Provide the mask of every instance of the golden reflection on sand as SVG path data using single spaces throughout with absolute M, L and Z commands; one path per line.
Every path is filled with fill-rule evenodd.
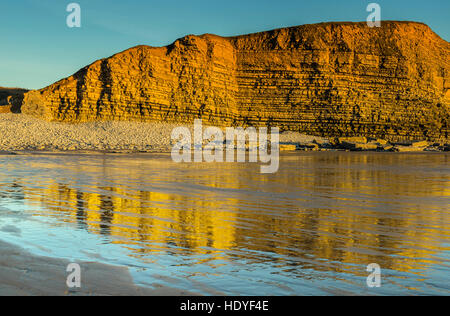
M 245 259 L 254 262 L 264 262 L 266 253 L 270 253 L 274 261 L 285 269 L 312 268 L 316 270 L 363 273 L 355 264 L 378 263 L 385 269 L 409 272 L 427 267 L 435 254 L 445 249 L 443 243 L 449 241 L 450 209 L 444 202 L 450 197 L 450 175 L 438 171 L 414 172 L 416 160 L 424 157 L 394 155 L 328 154 L 324 155 L 300 155 L 283 157 L 280 172 L 275 175 L 261 175 L 254 169 L 241 164 L 208 165 L 204 164 L 177 165 L 167 161 L 138 158 L 130 165 L 123 166 L 120 159 L 106 164 L 81 164 L 50 166 L 45 162 L 46 168 L 65 169 L 68 175 L 88 175 L 92 178 L 81 185 L 68 177 L 65 182 L 49 180 L 33 186 L 26 180 L 17 180 L 27 204 L 44 206 L 45 214 L 37 212 L 36 216 L 53 216 L 93 233 L 112 237 L 113 242 L 131 248 L 135 257 L 161 252 L 172 252 L 199 256 L 199 262 L 221 260 Z M 448 157 L 430 155 L 428 168 L 433 168 L 433 158 L 438 167 Z M 33 167 L 41 168 L 42 160 Z M 402 173 L 401 168 L 412 169 Z

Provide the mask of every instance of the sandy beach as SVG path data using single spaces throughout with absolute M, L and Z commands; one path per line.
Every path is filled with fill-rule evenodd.
M 0 241 L 0 277 L 1 283 L 0 292 L 0 296 L 35 295 L 58 296 L 66 295 L 83 296 L 88 295 L 97 296 L 134 295 L 132 296 L 149 295 L 156 296 L 175 295 L 180 296 L 193 294 L 185 291 L 173 289 L 155 284 L 153 289 L 136 286 L 133 282 L 132 278 L 127 268 L 108 265 L 92 262 L 78 262 L 82 270 L 81 288 L 77 289 L 69 289 L 66 284 L 66 280 L 69 273 L 65 271 L 69 263 L 67 260 L 44 257 L 34 255 L 16 246 Z

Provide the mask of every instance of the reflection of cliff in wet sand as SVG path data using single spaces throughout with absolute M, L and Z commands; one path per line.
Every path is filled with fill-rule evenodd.
M 301 268 L 323 271 L 331 270 L 363 273 L 355 264 L 377 262 L 387 269 L 407 272 L 426 268 L 429 262 L 428 258 L 443 249 L 438 240 L 445 237 L 445 228 L 450 219 L 447 211 L 439 206 L 450 193 L 447 188 L 437 185 L 447 183 L 446 174 L 418 182 L 421 172 L 410 173 L 408 168 L 416 168 L 423 159 L 438 166 L 446 159 L 441 155 L 401 155 L 337 153 L 324 153 L 317 155 L 308 154 L 282 158 L 291 167 L 302 166 L 301 170 L 280 171 L 275 184 L 270 185 L 270 191 L 281 195 L 279 199 L 267 202 L 268 197 L 254 199 L 255 192 L 248 189 L 253 184 L 265 180 L 262 175 L 233 166 L 190 166 L 192 176 L 203 185 L 197 188 L 177 177 L 177 165 L 165 162 L 135 158 L 134 165 L 127 167 L 127 178 L 153 183 L 153 191 L 122 185 L 120 181 L 113 182 L 111 186 L 89 186 L 88 190 L 65 183 L 48 183 L 44 188 L 33 188 L 21 181 L 16 184 L 27 203 L 44 205 L 47 212 L 71 222 L 92 233 L 115 237 L 115 243 L 137 246 L 136 255 L 140 256 L 179 251 L 180 255 L 210 255 L 210 261 L 242 259 L 257 262 L 266 260 L 264 254 L 272 252 L 281 256 L 284 263 L 296 268 L 297 273 L 301 273 Z M 102 179 L 124 179 L 123 174 L 103 166 L 76 165 L 64 171 L 93 175 L 94 182 Z M 332 267 L 308 262 L 314 257 L 343 263 Z M 150 180 L 142 174 L 143 166 L 152 175 Z M 324 200 L 317 204 L 311 196 L 323 196 Z M 390 170 L 397 165 L 402 165 L 403 172 Z M 169 187 L 157 185 L 171 178 Z M 428 202 L 420 202 L 420 196 L 425 196 Z M 272 238 L 268 238 L 268 232 L 277 232 Z M 258 184 L 258 191 L 263 190 L 264 184 Z M 119 166 L 122 160 L 119 155 L 116 159 Z M 45 165 L 38 164 L 32 166 L 38 169 Z M 151 170 L 164 170 L 160 175 Z M 278 193 L 272 186 L 283 188 Z M 183 194 L 185 188 L 190 195 Z

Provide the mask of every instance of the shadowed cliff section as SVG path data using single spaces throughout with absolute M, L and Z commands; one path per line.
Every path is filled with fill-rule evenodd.
M 78 122 L 101 120 L 122 120 L 165 121 L 190 123 L 196 118 L 202 118 L 206 124 L 225 126 L 235 125 L 278 126 L 284 129 L 322 136 L 365 136 L 389 139 L 448 139 L 450 120 L 450 44 L 442 39 L 424 24 L 412 22 L 385 22 L 380 28 L 370 28 L 364 23 L 326 23 L 294 27 L 228 38 L 207 34 L 200 36 L 189 35 L 176 41 L 167 47 L 155 48 L 147 46 L 135 47 L 87 66 L 74 75 L 43 89 L 26 93 L 21 112 L 57 121 Z
M 23 101 L 24 94 L 29 90 L 17 88 L 8 88 L 0 87 L 0 113 L 16 112 L 16 113 L 20 111 L 20 107 Z

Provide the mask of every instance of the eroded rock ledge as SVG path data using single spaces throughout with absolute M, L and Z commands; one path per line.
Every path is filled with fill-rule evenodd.
M 287 28 L 254 34 L 226 38 L 208 34 L 200 36 L 187 36 L 166 47 L 139 46 L 95 62 L 69 77 L 41 90 L 26 93 L 22 104 L 22 112 L 52 121 L 79 122 L 102 120 L 130 120 L 179 122 L 190 123 L 196 118 L 202 118 L 206 124 L 221 126 L 246 125 L 260 126 L 269 125 L 293 131 L 327 137 L 362 136 L 398 141 L 411 139 L 448 140 L 449 135 L 450 79 L 450 44 L 442 39 L 424 24 L 411 22 L 383 22 L 382 28 L 368 28 L 365 23 L 327 23 Z

